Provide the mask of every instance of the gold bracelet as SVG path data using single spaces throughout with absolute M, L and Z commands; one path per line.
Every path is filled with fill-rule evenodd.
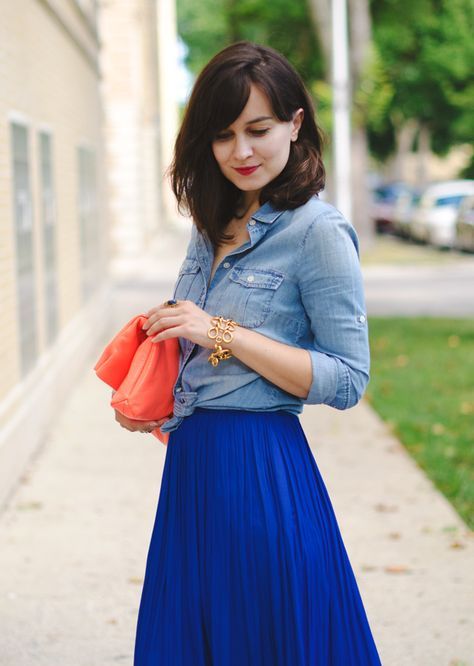
M 214 350 L 207 359 L 215 367 L 218 365 L 219 361 L 228 359 L 233 355 L 230 349 L 221 347 L 224 342 L 226 346 L 233 341 L 233 335 L 235 328 L 238 324 L 231 319 L 225 319 L 221 316 L 216 316 L 211 318 L 212 325 L 207 334 L 209 338 L 215 340 Z

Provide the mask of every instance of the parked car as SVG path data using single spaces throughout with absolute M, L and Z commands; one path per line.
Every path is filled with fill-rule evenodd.
M 474 180 L 452 180 L 429 185 L 424 191 L 414 213 L 411 228 L 411 236 L 418 240 L 431 243 L 437 246 L 449 248 L 455 246 L 455 223 L 459 207 L 464 198 L 474 193 Z
M 420 191 L 413 188 L 400 193 L 395 203 L 393 215 L 393 223 L 394 233 L 404 238 L 409 238 L 413 217 L 421 195 Z
M 455 246 L 459 249 L 474 252 L 474 195 L 465 198 L 461 203 L 455 225 Z
M 372 194 L 371 217 L 377 233 L 390 233 L 394 231 L 394 212 L 397 200 L 400 195 L 406 192 L 410 189 L 405 183 L 398 182 L 380 185 L 373 190 Z

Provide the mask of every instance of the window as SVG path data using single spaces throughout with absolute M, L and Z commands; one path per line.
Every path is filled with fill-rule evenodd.
M 29 136 L 27 127 L 12 121 L 11 126 L 11 139 L 13 167 L 13 206 L 15 231 L 17 294 L 20 355 L 22 376 L 26 375 L 35 364 L 38 353 L 36 314 L 35 274 L 33 236 L 33 215 L 29 165 Z
M 78 174 L 79 178 L 78 189 L 78 198 L 81 268 L 81 284 L 83 300 L 87 300 L 97 287 L 100 279 L 100 249 L 99 244 L 100 240 L 96 177 L 96 165 L 95 154 L 91 149 L 84 147 L 78 147 Z
M 38 136 L 39 144 L 41 205 L 41 217 L 43 240 L 43 257 L 45 300 L 45 327 L 47 344 L 52 344 L 58 332 L 57 278 L 56 255 L 56 216 L 53 177 L 52 154 L 52 143 L 51 136 L 46 132 L 40 132 Z

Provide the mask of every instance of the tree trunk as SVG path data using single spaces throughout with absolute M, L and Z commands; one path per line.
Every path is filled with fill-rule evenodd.
M 430 146 L 430 131 L 427 126 L 422 124 L 419 131 L 418 141 L 417 164 L 417 171 L 416 175 L 417 181 L 417 187 L 422 188 L 428 183 L 429 163 L 431 153 Z
M 309 0 L 309 6 L 315 28 L 316 34 L 324 57 L 325 69 L 325 75 L 326 81 L 330 81 L 331 51 L 331 43 L 332 33 L 330 0 Z
M 393 161 L 393 165 L 391 171 L 392 179 L 396 181 L 407 181 L 407 164 L 408 157 L 412 150 L 415 137 L 419 128 L 418 120 L 413 119 L 409 119 L 400 126 L 396 128 L 396 152 Z

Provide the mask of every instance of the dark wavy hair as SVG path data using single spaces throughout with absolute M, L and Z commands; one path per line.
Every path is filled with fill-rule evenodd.
M 233 236 L 224 233 L 224 228 L 235 215 L 243 193 L 222 174 L 212 152 L 212 143 L 216 134 L 231 125 L 240 115 L 248 100 L 252 82 L 266 95 L 274 114 L 280 121 L 291 121 L 296 109 L 303 108 L 304 116 L 297 140 L 292 142 L 288 161 L 282 172 L 261 190 L 259 204 L 269 201 L 278 210 L 293 209 L 305 203 L 324 188 L 325 171 L 322 159 L 323 135 L 315 120 L 315 113 L 312 101 L 299 75 L 284 57 L 272 48 L 244 41 L 226 47 L 212 58 L 202 71 L 195 82 L 175 144 L 174 158 L 169 170 L 172 186 L 180 211 L 190 213 L 198 229 L 206 232 L 214 246 L 232 240 Z

